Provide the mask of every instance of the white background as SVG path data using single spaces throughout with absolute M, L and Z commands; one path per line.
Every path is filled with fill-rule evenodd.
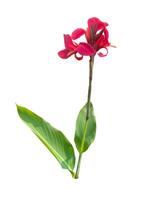
M 35 200 L 63 199 L 72 200 L 80 199 L 123 200 L 150 200 L 150 194 L 150 71 L 150 49 L 149 9 L 148 0 L 128 0 L 124 1 L 116 0 L 105 0 L 77 1 L 65 0 L 60 1 L 40 0 L 0 0 L 0 7 L 0 200 Z M 22 122 L 16 113 L 15 103 L 25 106 L 42 116 L 57 128 L 63 131 L 73 144 L 75 122 L 78 112 L 86 101 L 88 78 L 88 57 L 79 63 L 73 57 L 67 60 L 61 60 L 56 53 L 63 48 L 63 33 L 71 33 L 76 27 L 86 27 L 87 19 L 94 16 L 109 23 L 110 40 L 112 44 L 116 45 L 117 49 L 109 49 L 109 55 L 105 58 L 97 57 L 95 61 L 92 97 L 97 121 L 97 135 L 94 143 L 84 155 L 81 165 L 80 180 L 73 180 L 68 172 L 62 169 L 54 158 L 28 128 Z

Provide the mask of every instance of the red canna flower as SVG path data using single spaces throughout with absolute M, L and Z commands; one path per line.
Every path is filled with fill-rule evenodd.
M 108 42 L 109 34 L 107 28 L 108 24 L 99 20 L 99 19 L 95 17 L 88 19 L 88 28 L 85 30 L 81 28 L 78 28 L 74 31 L 73 31 L 71 36 L 67 34 L 64 35 L 64 39 L 65 49 L 58 52 L 58 54 L 61 58 L 66 59 L 70 57 L 71 55 L 75 55 L 76 60 L 80 60 L 84 57 L 82 56 L 95 56 L 95 55 L 98 51 L 98 55 L 101 57 L 103 57 L 107 55 L 108 54 L 108 50 L 107 47 L 110 46 L 111 46 L 109 40 Z M 81 41 L 78 45 L 75 41 L 77 39 L 81 37 L 83 35 L 85 35 L 87 42 L 88 43 L 82 42 Z M 105 49 L 106 51 L 106 53 L 105 54 L 100 51 L 101 49 Z M 80 56 L 77 55 L 80 54 Z
M 88 20 L 88 26 L 87 30 L 85 30 L 81 28 L 79 28 L 74 31 L 73 32 L 71 36 L 74 41 L 83 35 L 85 35 L 88 44 L 89 44 L 94 48 L 95 52 L 97 52 L 101 49 L 105 49 L 106 50 L 106 54 L 104 54 L 101 52 L 98 53 L 99 56 L 102 57 L 106 56 L 108 53 L 108 51 L 107 47 L 111 45 L 110 44 L 108 40 L 109 36 L 108 30 L 106 28 L 108 25 L 108 23 L 103 22 L 98 19 L 99 18 L 93 17 Z
M 65 49 L 58 52 L 58 54 L 61 58 L 66 59 L 70 57 L 70 56 L 74 54 L 76 59 L 79 60 L 80 60 L 84 57 L 83 56 L 91 56 L 96 53 L 95 52 L 94 48 L 90 45 L 88 43 L 82 42 L 78 44 L 72 41 L 71 36 L 67 34 L 66 35 L 65 33 L 64 38 Z M 78 56 L 78 52 L 81 55 L 81 56 Z

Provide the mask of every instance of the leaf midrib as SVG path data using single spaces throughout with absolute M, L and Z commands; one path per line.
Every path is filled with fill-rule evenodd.
M 83 137 L 81 145 L 81 152 L 83 152 L 83 148 L 84 148 L 85 141 L 87 130 L 88 120 L 86 120 L 84 128 Z

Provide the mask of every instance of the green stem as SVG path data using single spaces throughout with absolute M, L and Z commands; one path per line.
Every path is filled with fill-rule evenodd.
M 87 104 L 87 108 L 86 117 L 86 121 L 87 121 L 89 117 L 90 107 L 91 94 L 92 88 L 92 82 L 93 72 L 94 60 L 94 56 L 91 56 L 89 62 L 89 84 L 88 89 Z M 74 176 L 75 179 L 79 178 L 80 165 L 81 163 L 82 153 L 80 153 L 79 156 L 77 166 L 76 172 Z
M 82 155 L 82 154 L 83 153 L 79 154 L 78 163 L 77 162 L 77 167 L 75 175 L 75 177 L 73 178 L 78 179 L 79 177 L 80 166 Z
M 93 71 L 94 60 L 94 56 L 91 56 L 89 62 L 89 82 L 88 93 L 87 104 L 87 108 L 86 121 L 87 121 L 89 117 L 90 105 L 91 93 L 92 89 L 92 85 Z

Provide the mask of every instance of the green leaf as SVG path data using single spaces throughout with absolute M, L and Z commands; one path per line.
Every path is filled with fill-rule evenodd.
M 18 105 L 17 106 L 18 113 L 20 117 L 25 123 L 41 141 L 55 157 L 61 165 L 64 168 L 68 169 L 71 173 L 73 176 L 73 171 L 75 164 L 75 159 L 74 150 L 71 144 L 68 140 L 64 135 L 63 133 L 53 127 L 47 122 L 39 116 L 34 113 L 26 108 Z
M 96 120 L 94 114 L 93 106 L 91 102 L 90 104 L 89 109 L 89 116 L 88 120 L 86 120 L 87 110 L 87 104 L 81 109 L 77 118 L 76 125 L 75 138 L 74 138 L 76 146 L 79 152 L 80 153 L 81 153 L 85 152 L 93 141 L 94 141 L 96 133 Z

